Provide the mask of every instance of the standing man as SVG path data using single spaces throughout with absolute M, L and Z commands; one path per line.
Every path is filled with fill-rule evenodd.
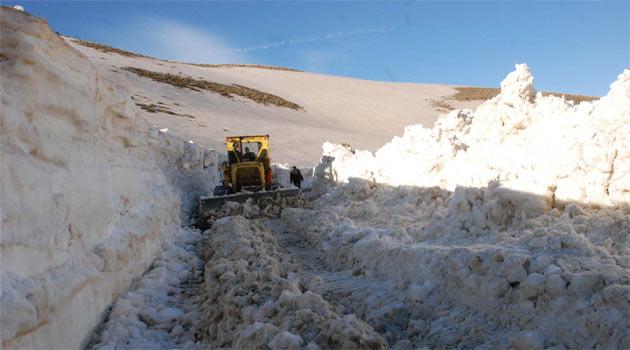
M 303 181 L 303 177 L 299 169 L 295 166 L 293 166 L 291 171 L 290 174 L 290 180 L 291 184 L 295 185 L 296 187 L 301 188 L 301 182 Z

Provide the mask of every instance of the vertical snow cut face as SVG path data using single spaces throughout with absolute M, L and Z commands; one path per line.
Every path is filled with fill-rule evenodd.
M 583 102 L 576 105 L 562 98 L 535 93 L 532 75 L 527 65 L 521 64 L 501 82 L 501 94 L 482 104 L 475 110 L 456 110 L 440 117 L 434 128 L 428 129 L 418 125 L 407 126 L 402 137 L 396 137 L 375 153 L 353 150 L 341 145 L 324 144 L 324 154 L 336 158 L 330 167 L 337 181 L 345 182 L 353 176 L 395 186 L 404 185 L 427 187 L 436 186 L 450 190 L 460 186 L 483 187 L 493 180 L 508 191 L 538 194 L 553 205 L 561 207 L 570 202 L 576 202 L 600 205 L 613 205 L 630 201 L 630 140 L 625 136 L 630 134 L 630 70 L 625 70 L 611 86 L 608 95 L 594 102 Z
M 106 307 L 133 279 L 144 271 L 164 241 L 178 230 L 182 221 L 186 221 L 195 195 L 210 192 L 216 155 L 160 132 L 135 115 L 124 88 L 104 79 L 85 56 L 71 47 L 48 27 L 47 23 L 22 11 L 1 7 L 1 67 L 2 97 L 0 163 L 2 238 L 0 247 L 2 296 L 0 300 L 2 348 L 76 348 L 82 345 L 91 331 L 99 322 Z

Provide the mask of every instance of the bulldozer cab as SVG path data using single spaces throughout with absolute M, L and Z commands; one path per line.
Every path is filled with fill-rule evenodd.
M 268 152 L 268 135 L 262 136 L 235 136 L 226 138 L 226 143 L 228 155 L 228 165 L 249 161 L 255 161 L 262 162 L 267 158 Z
M 231 194 L 244 191 L 253 192 L 271 189 L 272 185 L 272 173 L 269 154 L 269 135 L 252 135 L 250 136 L 231 136 L 226 138 L 227 162 L 222 166 L 223 178 L 223 184 L 215 189 L 215 195 L 220 195 Z

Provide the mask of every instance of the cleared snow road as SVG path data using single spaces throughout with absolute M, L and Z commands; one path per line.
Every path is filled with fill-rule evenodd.
M 263 223 L 271 230 L 290 261 L 299 267 L 300 280 L 311 290 L 316 290 L 330 303 L 336 306 L 340 313 L 347 314 L 354 314 L 359 318 L 364 320 L 386 339 L 390 347 L 405 347 L 412 344 L 407 339 L 412 335 L 407 332 L 409 321 L 414 322 L 413 316 L 405 305 L 405 289 L 386 280 L 368 277 L 362 269 L 336 263 L 334 257 L 327 256 L 319 249 L 299 235 L 287 231 L 283 222 L 279 219 L 269 219 Z

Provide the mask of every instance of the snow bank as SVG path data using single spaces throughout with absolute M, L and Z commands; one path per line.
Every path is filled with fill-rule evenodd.
M 389 281 L 398 286 L 396 290 L 383 290 L 384 283 L 375 283 L 369 292 L 362 288 L 361 293 L 370 295 L 352 303 L 351 310 L 363 310 L 365 319 L 376 329 L 390 321 L 408 325 L 388 340 L 409 340 L 414 347 L 504 347 L 531 348 L 538 343 L 544 346 L 627 348 L 630 340 L 627 336 L 630 270 L 628 235 L 630 231 L 630 210 L 621 208 L 600 210 L 570 205 L 562 211 L 550 210 L 534 218 L 517 215 L 510 205 L 497 204 L 489 189 L 458 189 L 454 194 L 442 189 L 394 188 L 378 185 L 372 190 L 365 181 L 361 186 L 353 180 L 347 185 L 336 189 L 315 202 L 315 209 L 289 208 L 282 211 L 282 219 L 288 231 L 310 242 L 341 269 L 352 269 L 372 279 Z M 386 316 L 404 309 L 405 321 Z M 389 301 L 377 307 L 369 304 L 371 297 Z M 408 295 L 402 306 L 396 296 L 401 290 Z
M 536 95 L 527 65 L 519 65 L 501 82 L 502 93 L 475 109 L 454 111 L 440 118 L 432 130 L 416 124 L 373 154 L 339 145 L 324 144 L 324 159 L 316 168 L 313 209 L 293 208 L 283 210 L 282 219 L 288 231 L 308 240 L 341 268 L 351 269 L 368 277 L 397 284 L 397 290 L 384 290 L 385 283 L 361 291 L 363 300 L 388 295 L 378 308 L 361 306 L 364 300 L 354 302 L 352 308 L 365 312 L 363 317 L 373 326 L 393 321 L 382 316 L 397 312 L 396 324 L 407 324 L 389 337 L 390 343 L 399 339 L 412 347 L 569 348 L 630 348 L 628 328 L 630 293 L 630 207 L 630 141 L 630 70 L 624 71 L 612 85 L 608 95 L 595 102 L 574 105 L 559 97 Z M 396 300 L 401 289 L 408 296 L 403 304 Z
M 160 132 L 135 115 L 124 87 L 115 85 L 103 79 L 85 56 L 73 49 L 52 31 L 44 21 L 23 12 L 3 7 L 0 11 L 2 25 L 1 42 L 2 117 L 0 178 L 2 191 L 1 202 L 2 229 L 0 323 L 2 330 L 2 346 L 6 348 L 74 348 L 85 345 L 86 337 L 101 320 L 103 311 L 120 292 L 126 290 L 132 278 L 142 273 L 154 258 L 162 243 L 178 231 L 181 223 L 189 220 L 192 198 L 201 193 L 209 193 L 215 179 L 216 155 Z
M 366 151 L 357 151 L 341 145 L 324 144 L 324 154 L 335 158 L 331 168 L 338 182 L 346 182 L 351 176 L 396 186 L 407 185 L 426 187 L 437 186 L 453 191 L 457 186 L 484 187 L 491 181 L 498 181 L 501 185 L 513 191 L 539 194 L 551 201 L 550 205 L 561 207 L 570 201 L 600 205 L 610 205 L 630 202 L 630 140 L 625 136 L 630 134 L 630 70 L 625 70 L 611 86 L 608 95 L 594 102 L 585 102 L 575 105 L 559 97 L 534 94 L 533 78 L 526 64 L 521 64 L 501 82 L 501 93 L 474 110 L 456 110 L 440 118 L 432 130 L 416 125 L 406 127 L 403 137 L 397 137 L 373 154 Z M 525 205 L 544 206 L 548 204 L 530 204 Z

